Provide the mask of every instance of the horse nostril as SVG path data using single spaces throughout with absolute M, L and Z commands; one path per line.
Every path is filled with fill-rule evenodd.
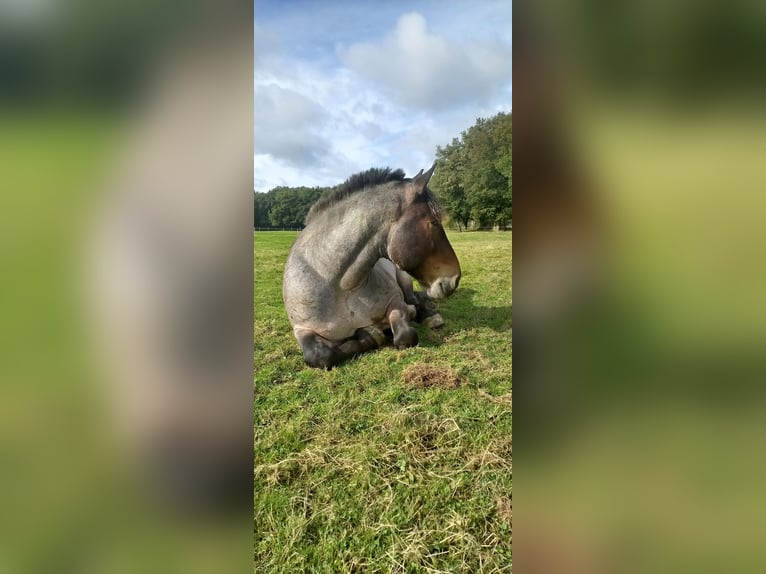
M 451 279 L 451 283 L 452 291 L 456 290 L 459 284 L 461 276 L 462 275 L 458 274 Z

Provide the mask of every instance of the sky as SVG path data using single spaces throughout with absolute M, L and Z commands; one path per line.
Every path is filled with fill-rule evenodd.
M 436 146 L 446 144 L 481 117 L 489 117 L 501 111 L 511 111 L 511 0 L 386 0 L 363 2 L 356 0 L 255 0 L 254 14 L 254 188 L 264 192 L 277 186 L 333 186 L 355 173 L 375 166 L 401 168 L 410 176 L 434 163 Z

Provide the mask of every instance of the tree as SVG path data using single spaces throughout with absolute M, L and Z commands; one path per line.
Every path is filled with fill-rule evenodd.
M 269 217 L 269 213 L 271 209 L 273 196 L 266 193 L 262 193 L 254 192 L 254 227 L 258 228 L 263 227 L 270 227 L 271 223 Z
M 493 131 L 493 135 L 495 147 L 498 153 L 495 163 L 496 170 L 505 178 L 507 186 L 507 193 L 504 197 L 500 211 L 501 220 L 508 225 L 512 220 L 512 118 L 511 114 L 500 114 Z
M 439 170 L 434 176 L 431 186 L 440 198 L 451 219 L 466 228 L 471 220 L 478 226 L 504 226 L 510 224 L 512 219 L 512 114 L 500 113 L 490 119 L 478 118 L 474 126 L 462 132 L 460 138 L 454 138 L 451 144 L 444 147 L 438 146 L 436 154 Z
M 269 213 L 269 218 L 272 225 L 276 227 L 299 227 L 302 223 L 300 216 L 300 201 L 296 190 L 286 187 L 279 187 L 272 190 L 274 193 L 274 198 L 272 207 Z
M 460 230 L 467 228 L 470 221 L 470 206 L 462 183 L 464 170 L 462 149 L 461 142 L 454 137 L 452 143 L 444 147 L 438 146 L 436 154 L 438 168 L 431 181 L 431 186 L 437 193 L 444 208 L 447 212 L 451 220 L 455 222 Z

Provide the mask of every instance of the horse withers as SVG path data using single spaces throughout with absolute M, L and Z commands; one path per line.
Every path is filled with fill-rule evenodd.
M 421 171 L 409 180 L 402 170 L 374 168 L 355 175 L 323 197 L 312 207 L 306 219 L 306 225 L 291 249 L 284 273 L 283 296 L 288 316 L 307 365 L 313 367 L 329 369 L 354 356 L 377 348 L 387 342 L 389 329 L 395 346 L 401 349 L 417 345 L 419 336 L 409 322 L 416 320 L 434 328 L 443 325 L 442 320 L 431 300 L 447 298 L 457 288 L 461 275 L 459 262 L 441 224 L 441 213 L 437 200 L 427 185 L 436 164 L 426 172 Z M 425 293 L 413 290 L 412 276 L 427 288 Z

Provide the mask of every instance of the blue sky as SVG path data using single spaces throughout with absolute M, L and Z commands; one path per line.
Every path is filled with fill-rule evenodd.
M 402 167 L 409 175 L 432 165 L 436 145 L 443 145 L 473 124 L 476 118 L 511 110 L 511 0 L 442 0 L 361 2 L 348 0 L 319 0 L 255 1 L 254 140 L 254 184 L 257 191 L 266 191 L 278 185 L 336 185 L 353 173 L 375 166 Z

